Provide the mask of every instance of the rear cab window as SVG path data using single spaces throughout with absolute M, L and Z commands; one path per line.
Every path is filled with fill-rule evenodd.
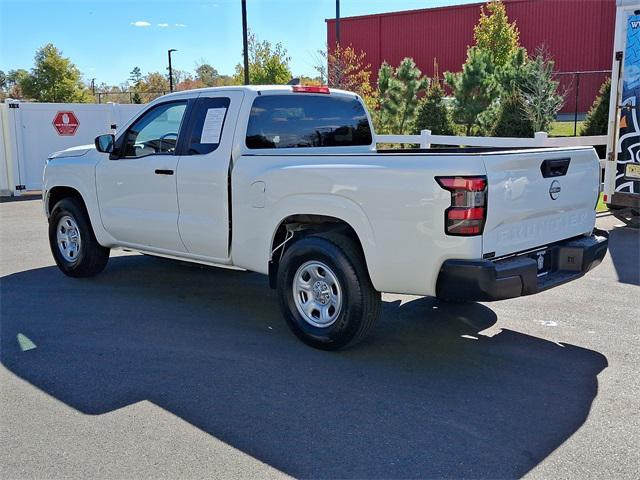
M 246 146 L 252 150 L 267 149 L 364 146 L 370 146 L 373 140 L 368 118 L 363 105 L 357 98 L 343 95 L 295 93 L 283 95 L 262 95 L 255 98 L 250 113 L 246 137 Z

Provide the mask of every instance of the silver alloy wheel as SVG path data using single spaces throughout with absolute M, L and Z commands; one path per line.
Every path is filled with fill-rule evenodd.
M 306 322 L 315 327 L 324 328 L 333 324 L 337 319 L 340 313 L 342 305 L 342 290 L 336 275 L 327 265 L 317 261 L 308 261 L 299 267 L 293 278 L 293 295 L 296 308 Z
M 69 215 L 64 215 L 59 219 L 56 231 L 58 249 L 65 260 L 71 263 L 77 262 L 81 247 L 81 238 L 78 226 L 74 218 Z

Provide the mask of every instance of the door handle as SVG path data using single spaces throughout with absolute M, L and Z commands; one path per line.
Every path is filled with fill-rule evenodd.
M 172 175 L 174 174 L 174 170 L 166 169 L 156 169 L 155 172 L 155 174 L 160 175 Z

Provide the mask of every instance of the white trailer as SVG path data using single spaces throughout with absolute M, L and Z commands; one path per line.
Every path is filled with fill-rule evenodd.
M 609 122 L 607 152 L 603 193 L 603 199 L 613 214 L 630 226 L 640 227 L 640 124 L 638 112 L 640 105 L 640 2 L 636 0 L 617 0 L 617 12 L 616 17 L 612 75 L 612 85 L 609 110 Z
M 46 161 L 50 154 L 80 144 L 91 144 L 96 136 L 110 130 L 114 130 L 116 125 L 122 125 L 145 105 L 113 104 L 34 103 L 9 100 L 0 106 L 0 194 L 17 196 L 27 191 L 39 191 L 42 187 L 42 174 Z

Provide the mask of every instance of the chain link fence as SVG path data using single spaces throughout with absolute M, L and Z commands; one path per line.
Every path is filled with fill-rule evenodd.
M 157 91 L 146 91 L 142 92 L 130 91 L 102 92 L 95 92 L 94 95 L 97 104 L 112 102 L 121 104 L 148 103 L 157 98 L 168 93 L 170 93 L 169 90 L 159 90 Z
M 580 123 L 588 112 L 597 96 L 601 86 L 607 78 L 611 77 L 611 70 L 592 70 L 588 71 L 554 72 L 554 76 L 560 83 L 559 91 L 564 95 L 565 103 L 558 115 L 558 121 L 573 122 L 573 127 L 570 133 L 572 137 L 580 134 Z

